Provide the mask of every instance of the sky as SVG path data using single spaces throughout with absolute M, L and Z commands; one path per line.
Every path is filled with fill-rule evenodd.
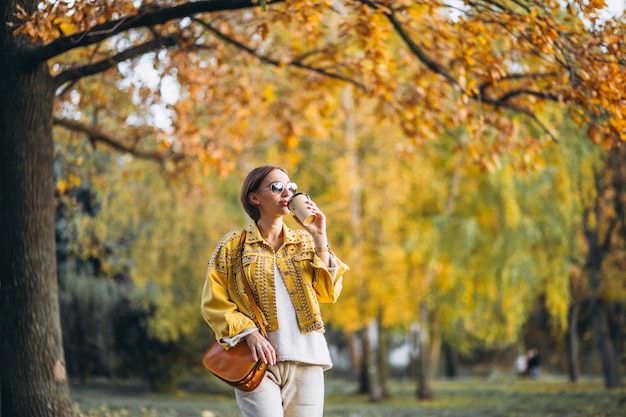
M 608 16 L 610 17 L 614 17 L 623 13 L 625 7 L 626 1 L 626 0 L 604 0 L 607 4 L 608 12 Z
M 624 10 L 625 6 L 626 0 L 605 0 L 611 10 L 622 11 Z

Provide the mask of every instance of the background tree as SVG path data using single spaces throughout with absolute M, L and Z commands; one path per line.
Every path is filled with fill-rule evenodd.
M 594 336 L 601 361 L 605 385 L 608 389 L 622 386 L 619 362 L 619 357 L 624 317 L 622 308 L 626 295 L 623 290 L 624 279 L 622 274 L 623 266 L 624 238 L 626 231 L 623 197 L 626 190 L 626 173 L 623 167 L 626 154 L 621 147 L 614 147 L 604 157 L 603 163 L 594 174 L 596 198 L 583 208 L 582 223 L 586 246 L 584 268 L 589 284 Z M 615 323 L 616 327 L 611 326 L 611 322 Z M 615 305 L 615 312 L 611 311 Z

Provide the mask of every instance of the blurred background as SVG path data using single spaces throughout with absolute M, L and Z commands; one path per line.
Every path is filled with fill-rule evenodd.
M 518 11 L 515 5 L 494 19 L 491 10 L 442 1 L 431 7 L 418 2 L 405 11 L 399 1 L 394 11 L 339 2 L 334 8 L 278 6 L 266 14 L 258 10 L 222 11 L 201 22 L 188 17 L 167 24 L 180 35 L 176 48 L 156 50 L 121 62 L 99 77 L 78 78 L 57 91 L 54 126 L 57 267 L 64 346 L 68 372 L 77 385 L 98 377 L 114 381 L 139 380 L 158 392 L 200 389 L 209 377 L 199 359 L 214 337 L 200 316 L 200 293 L 208 260 L 221 235 L 246 225 L 238 197 L 242 179 L 255 166 L 269 163 L 283 166 L 302 191 L 308 193 L 327 215 L 330 241 L 334 251 L 351 267 L 338 303 L 322 306 L 335 365 L 330 375 L 358 382 L 359 390 L 377 400 L 385 398 L 390 379 L 415 379 L 419 398 L 430 398 L 432 380 L 467 376 L 533 378 L 599 376 L 607 388 L 620 386 L 626 355 L 624 332 L 626 317 L 626 150 L 621 146 L 620 85 L 611 84 L 624 70 L 604 59 L 620 29 L 607 23 L 602 46 L 587 34 L 602 28 L 619 10 L 597 21 L 594 6 Z M 562 39 L 580 62 L 568 83 L 557 59 L 552 26 L 576 34 Z M 78 52 L 50 61 L 51 71 L 57 75 L 86 58 Z M 403 35 L 407 32 L 446 69 L 429 63 Z M 115 37 L 105 45 L 114 53 L 127 45 Z M 129 44 L 151 33 L 128 32 Z M 510 17 L 511 32 L 497 23 Z M 493 38 L 487 39 L 481 29 L 489 25 Z M 521 69 L 528 71 L 526 81 L 517 78 Z M 588 56 L 585 42 L 595 48 Z
M 191 182 L 175 182 L 154 162 L 137 160 L 127 164 L 124 157 L 98 152 L 75 153 L 73 138 L 59 135 L 56 160 L 57 178 L 56 238 L 63 336 L 69 374 L 79 382 L 93 377 L 140 378 L 157 390 L 170 390 L 193 375 L 202 375 L 199 356 L 214 338 L 200 315 L 200 294 L 207 262 L 222 234 L 246 225 L 237 195 L 244 175 L 257 164 L 276 163 L 285 166 L 302 191 L 308 192 L 327 215 L 330 241 L 337 254 L 351 266 L 339 302 L 322 306 L 335 364 L 330 373 L 361 380 L 366 391 L 374 380 L 383 387 L 386 378 L 430 378 L 524 373 L 516 368 L 516 358 L 534 347 L 540 353 L 542 374 L 602 375 L 602 354 L 597 350 L 599 331 L 620 351 L 624 353 L 624 234 L 611 235 L 597 270 L 588 270 L 595 237 L 624 219 L 618 206 L 624 197 L 623 151 L 615 153 L 616 164 L 564 120 L 559 126 L 569 143 L 541 150 L 533 156 L 541 168 L 517 171 L 508 163 L 488 172 L 472 162 L 466 153 L 455 152 L 452 140 L 441 141 L 417 153 L 403 154 L 403 137 L 391 126 L 355 116 L 358 127 L 350 141 L 337 137 L 314 141 L 303 140 L 288 149 L 280 141 L 242 154 L 229 173 L 194 172 Z M 615 365 L 624 366 L 623 353 Z

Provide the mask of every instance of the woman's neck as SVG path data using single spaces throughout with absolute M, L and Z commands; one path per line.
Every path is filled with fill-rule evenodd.
M 283 243 L 283 223 L 282 218 L 278 218 L 271 221 L 268 221 L 260 218 L 257 222 L 257 226 L 262 237 L 268 243 L 273 247 L 275 251 L 281 247 Z

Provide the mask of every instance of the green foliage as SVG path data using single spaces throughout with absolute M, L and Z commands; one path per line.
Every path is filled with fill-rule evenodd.
M 176 341 L 186 335 L 197 333 L 201 320 L 199 314 L 199 288 L 202 284 L 206 265 L 212 249 L 226 229 L 240 227 L 243 212 L 238 206 L 238 196 L 229 191 L 237 187 L 217 186 L 229 190 L 224 197 L 215 193 L 208 181 L 203 184 L 178 187 L 167 182 L 152 163 L 137 161 L 129 165 L 121 159 L 118 163 L 118 169 L 94 177 L 89 170 L 81 173 L 84 182 L 95 184 L 91 187 L 99 205 L 98 216 L 87 215 L 78 210 L 74 210 L 69 222 L 63 224 L 64 231 L 72 236 L 69 254 L 79 260 L 97 259 L 99 267 L 96 273 L 111 278 L 127 273 L 133 284 L 131 292 L 127 295 L 143 305 L 146 310 L 155 309 L 149 318 L 149 332 L 159 339 Z M 75 203 L 68 197 L 68 207 L 75 207 Z
M 85 274 L 78 275 L 65 272 L 60 275 L 60 288 L 59 293 L 65 352 L 68 372 L 84 383 L 90 378 L 102 376 L 113 378 L 139 378 L 148 382 L 152 391 L 163 392 L 172 391 L 181 374 L 180 364 L 187 366 L 186 358 L 196 350 L 201 349 L 198 345 L 181 340 L 179 344 L 159 340 L 151 336 L 148 322 L 155 312 L 135 302 L 130 298 L 133 293 L 132 286 Z M 191 352 L 185 350 L 189 345 Z
M 111 314 L 116 309 L 122 293 L 118 285 L 108 280 L 99 280 L 87 274 L 76 274 L 64 272 L 59 275 L 59 296 L 66 361 L 69 374 L 77 376 L 83 383 L 88 377 L 100 375 L 110 375 L 115 364 L 113 329 L 111 321 Z
M 154 316 L 155 308 L 148 308 L 134 303 L 129 299 L 123 299 L 118 305 L 112 316 L 115 345 L 115 349 L 118 354 L 118 362 L 115 369 L 115 375 L 122 378 L 130 378 L 137 375 L 143 380 L 148 382 L 152 391 L 157 392 L 173 392 L 181 373 L 180 367 L 184 362 L 184 353 L 185 344 L 183 339 L 178 345 L 170 341 L 162 341 L 152 336 L 148 321 Z

